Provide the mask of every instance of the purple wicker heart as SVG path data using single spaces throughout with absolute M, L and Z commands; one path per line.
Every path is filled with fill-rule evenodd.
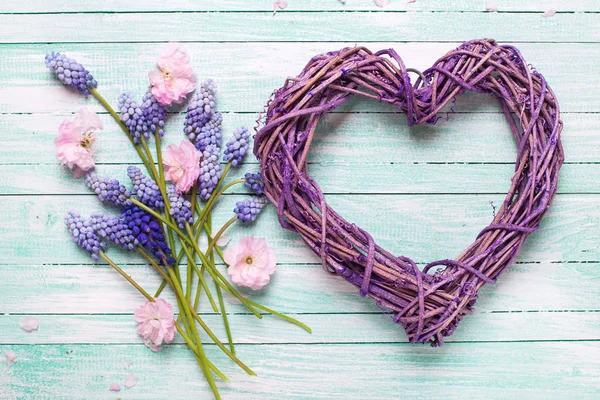
M 394 320 L 402 325 L 413 343 L 431 341 L 433 345 L 442 345 L 444 337 L 452 334 L 462 317 L 472 311 L 479 289 L 487 283 L 495 283 L 497 277 L 511 264 L 528 235 L 537 229 L 556 192 L 558 173 L 564 159 L 560 136 L 562 128 L 557 100 L 542 75 L 529 66 L 515 47 L 497 44 L 492 40 L 484 39 L 467 42 L 440 58 L 411 85 L 407 69 L 393 48 L 374 53 L 363 47 L 348 48 L 313 57 L 297 78 L 289 78 L 283 87 L 277 90 L 267 105 L 266 121 L 255 137 L 254 153 L 260 159 L 267 197 L 277 207 L 280 224 L 285 228 L 298 233 L 309 247 L 321 258 L 324 268 L 359 287 L 361 295 L 371 297 L 395 314 Z M 409 257 L 394 255 L 377 245 L 369 233 L 338 215 L 327 203 L 318 185 L 307 173 L 307 156 L 316 126 L 325 113 L 339 106 L 356 94 L 390 104 L 407 114 L 409 124 L 435 123 L 441 110 L 456 96 L 467 91 L 493 94 L 498 99 L 518 145 L 518 154 L 511 186 L 502 205 L 490 225 L 481 231 L 475 241 L 454 260 L 440 260 L 429 263 L 421 271 Z M 437 272 L 429 273 L 436 266 Z

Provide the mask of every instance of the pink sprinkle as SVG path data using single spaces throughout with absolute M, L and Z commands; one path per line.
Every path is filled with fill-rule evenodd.
M 125 387 L 130 388 L 134 386 L 138 383 L 138 379 L 137 375 L 133 374 L 130 374 L 126 377 L 125 382 Z
M 389 3 L 389 0 L 374 0 L 374 2 L 378 7 L 382 8 Z
M 24 330 L 28 332 L 30 332 L 38 329 L 39 325 L 38 319 L 35 317 L 29 316 L 27 316 L 23 318 L 19 324 L 20 327 Z
M 112 391 L 118 392 L 122 389 L 121 388 L 118 384 L 114 384 L 110 386 L 109 390 Z

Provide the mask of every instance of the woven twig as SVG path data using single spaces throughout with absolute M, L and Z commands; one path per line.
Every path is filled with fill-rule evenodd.
M 529 66 L 515 47 L 497 44 L 492 40 L 474 40 L 463 44 L 438 60 L 411 85 L 407 69 L 395 51 L 390 49 L 374 53 L 363 47 L 348 48 L 313 57 L 297 78 L 289 78 L 283 87 L 277 90 L 267 105 L 264 126 L 256 133 L 254 153 L 260 159 L 267 198 L 277 206 L 279 221 L 283 227 L 298 233 L 304 241 L 321 259 L 324 267 L 360 288 L 361 295 L 371 297 L 394 313 L 394 320 L 403 326 L 411 342 L 430 342 L 434 345 L 443 345 L 443 337 L 451 335 L 464 315 L 472 311 L 479 289 L 487 283 L 495 283 L 498 276 L 511 264 L 528 235 L 537 229 L 556 192 L 559 169 L 564 159 L 560 136 L 562 128 L 557 100 L 542 75 Z M 369 233 L 338 215 L 327 203 L 318 185 L 307 173 L 307 155 L 318 123 L 325 113 L 339 106 L 355 94 L 390 104 L 407 115 L 409 125 L 436 122 L 442 109 L 458 95 L 467 91 L 492 94 L 498 99 L 518 145 L 518 153 L 512 182 L 505 199 L 490 225 L 481 231 L 475 241 L 454 260 L 442 260 L 429 263 L 421 271 L 409 257 L 394 255 L 377 245 Z

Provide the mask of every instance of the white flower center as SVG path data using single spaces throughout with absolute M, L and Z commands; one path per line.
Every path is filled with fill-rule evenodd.
M 165 69 L 161 69 L 159 68 L 161 72 L 166 83 L 170 83 L 172 81 L 173 77 L 171 71 Z

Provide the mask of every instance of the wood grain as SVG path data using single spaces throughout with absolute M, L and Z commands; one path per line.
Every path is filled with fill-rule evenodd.
M 147 71 L 155 68 L 156 56 L 163 47 L 163 43 L 98 43 L 86 44 L 70 43 L 47 43 L 0 46 L 0 59 L 4 60 L 0 75 L 0 113 L 74 112 L 84 104 L 97 111 L 102 110 L 97 102 L 67 90 L 57 80 L 53 79 L 43 62 L 45 54 L 52 51 L 64 52 L 85 65 L 99 81 L 99 90 L 113 105 L 121 92 L 130 91 L 140 97 L 148 86 Z M 287 76 L 296 76 L 310 58 L 318 54 L 362 43 L 373 51 L 393 47 L 403 59 L 407 66 L 422 70 L 431 66 L 438 58 L 459 45 L 461 39 L 481 37 L 482 31 L 475 35 L 463 36 L 451 43 L 419 43 L 385 42 L 366 43 L 364 38 L 358 41 L 342 38 L 332 42 L 302 43 L 254 43 L 250 42 L 230 43 L 186 43 L 186 47 L 192 56 L 191 62 L 200 80 L 211 78 L 217 82 L 219 90 L 217 106 L 221 112 L 252 112 L 252 122 L 263 107 L 272 92 L 282 86 Z M 595 94 L 600 89 L 600 81 L 594 78 L 600 67 L 600 46 L 589 43 L 520 43 L 518 47 L 527 61 L 543 74 L 559 98 L 562 112 L 600 112 L 600 105 Z M 474 112 L 501 112 L 496 102 L 483 95 L 466 95 L 458 97 L 455 110 Z M 353 101 L 338 110 L 393 112 L 392 108 L 375 101 Z M 404 37 L 399 33 L 389 40 L 396 41 Z M 495 37 L 501 42 L 507 42 L 502 37 Z
M 274 18 L 271 12 L 255 13 L 131 13 L 122 14 L 106 13 L 82 14 L 0 14 L 0 43 L 29 43 L 72 42 L 75 38 L 71 32 L 77 32 L 76 42 L 153 42 L 157 41 L 232 42 L 252 42 L 269 41 L 284 42 L 331 41 L 362 42 L 385 41 L 412 41 L 435 42 L 461 41 L 467 38 L 492 37 L 500 41 L 523 42 L 576 42 L 597 43 L 600 39 L 600 22 L 594 13 L 570 13 L 558 14 L 551 18 L 543 18 L 541 13 L 479 13 L 475 19 L 471 13 L 452 12 L 394 13 L 355 12 L 349 13 L 320 13 L 308 12 L 282 13 Z M 517 28 L 522 26 L 530 26 L 532 31 Z
M 247 376 L 221 354 L 218 349 L 207 348 L 207 353 L 230 378 L 230 382 L 218 384 L 225 399 L 254 399 L 275 398 L 300 399 L 395 398 L 399 395 L 419 399 L 439 398 L 442 392 L 445 399 L 481 398 L 510 399 L 524 395 L 531 399 L 596 398 L 600 390 L 600 368 L 596 360 L 600 357 L 600 343 L 593 341 L 578 342 L 518 343 L 450 343 L 442 349 L 404 344 L 274 345 L 254 345 L 238 346 L 237 354 L 256 371 L 258 377 Z M 122 384 L 127 373 L 135 373 L 139 378 L 138 384 L 119 395 L 129 399 L 172 398 L 175 389 L 179 398 L 207 398 L 209 390 L 188 350 L 180 345 L 174 345 L 157 354 L 140 345 L 69 345 L 10 345 L 20 359 L 8 372 L 0 375 L 0 395 L 22 397 L 80 399 L 105 399 L 111 395 L 107 388 L 114 383 Z M 133 360 L 131 367 L 125 372 L 122 366 L 122 360 Z M 358 366 L 371 373 L 357 373 Z M 0 352 L 9 347 L 1 346 Z
M 185 0 L 159 1 L 25 0 L 0 3 L 0 314 L 0 355 L 12 348 L 19 361 L 9 369 L 0 362 L 0 399 L 209 398 L 209 391 L 193 359 L 179 338 L 156 355 L 143 346 L 135 332 L 131 312 L 143 299 L 107 265 L 95 264 L 70 241 L 62 220 L 66 210 L 117 212 L 102 205 L 56 161 L 52 147 L 58 124 L 83 106 L 102 111 L 95 101 L 68 91 L 52 78 L 43 63 L 44 53 L 61 50 L 85 64 L 99 81 L 101 91 L 112 104 L 124 89 L 140 96 L 148 88 L 147 72 L 155 66 L 155 56 L 166 41 L 185 41 L 199 79 L 214 78 L 219 88 L 217 109 L 224 112 L 225 138 L 239 125 L 252 126 L 269 95 L 316 54 L 358 44 L 375 50 L 394 47 L 409 66 L 422 70 L 464 40 L 485 36 L 516 44 L 527 60 L 546 77 L 561 103 L 566 163 L 561 172 L 559 193 L 539 232 L 529 238 L 515 264 L 494 284 L 481 290 L 474 315 L 467 316 L 444 348 L 408 345 L 401 329 L 350 284 L 323 271 L 317 258 L 291 233 L 281 230 L 271 206 L 254 225 L 234 227 L 233 240 L 249 234 L 266 237 L 277 250 L 280 262 L 272 284 L 265 291 L 243 291 L 248 297 L 307 322 L 314 330 L 313 335 L 268 316 L 259 322 L 231 300 L 227 304 L 239 356 L 260 375 L 248 378 L 211 345 L 206 351 L 232 381 L 219 384 L 224 399 L 395 399 L 399 398 L 448 399 L 597 399 L 600 395 L 600 141 L 597 128 L 600 122 L 600 2 L 590 1 L 498 0 L 501 13 L 484 13 L 486 1 L 444 0 L 392 1 L 382 10 L 370 0 L 295 0 L 273 16 L 271 0 Z M 397 254 L 406 254 L 421 263 L 457 255 L 490 220 L 508 185 L 517 148 L 493 98 L 467 94 L 458 98 L 448 121 L 442 119 L 434 126 L 406 128 L 406 118 L 387 106 L 355 98 L 324 118 L 310 153 L 310 170 L 341 214 L 372 232 L 378 242 Z M 124 169 L 138 158 L 114 123 L 103 113 L 105 128 L 97 147 L 98 172 L 126 180 Z M 155 273 L 130 254 L 111 248 L 108 253 L 149 291 L 160 284 Z M 238 186 L 218 203 L 215 226 L 230 218 L 233 204 L 249 194 Z M 168 122 L 166 144 L 181 141 L 182 109 L 176 109 Z M 139 375 L 139 384 L 118 394 L 107 391 L 110 384 L 122 382 L 129 371 Z M 27 334 L 17 326 L 23 315 L 36 315 L 41 329 Z M 221 324 L 202 298 L 201 312 L 222 338 Z M 257 169 L 257 160 L 248 159 L 231 177 Z M 552 6 L 559 12 L 552 18 L 542 18 L 541 13 Z M 122 359 L 134 360 L 130 371 L 122 370 Z

